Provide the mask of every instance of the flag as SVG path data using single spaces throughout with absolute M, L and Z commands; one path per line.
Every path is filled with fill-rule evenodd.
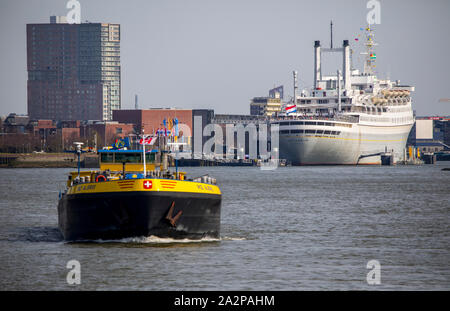
M 144 137 L 146 138 L 141 138 L 139 142 L 139 144 L 144 145 L 153 145 L 155 143 L 156 139 L 156 137 Z
M 130 138 L 126 137 L 122 139 L 116 139 L 113 145 L 112 146 L 113 149 L 121 149 L 130 146 L 129 139 Z
M 175 136 L 178 136 L 178 124 L 179 122 L 177 118 L 174 118 L 175 132 Z
M 290 106 L 286 106 L 285 110 L 288 115 L 292 113 L 297 112 L 297 108 L 296 105 L 288 105 Z
M 162 136 L 167 136 L 165 137 L 171 136 L 172 132 L 173 131 L 166 129 L 168 128 L 164 128 L 162 131 Z

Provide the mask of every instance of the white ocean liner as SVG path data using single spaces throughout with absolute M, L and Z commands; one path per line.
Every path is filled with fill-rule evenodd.
M 314 87 L 309 94 L 305 91 L 297 95 L 297 73 L 294 71 L 294 100 L 286 106 L 296 105 L 297 111 L 281 117 L 271 124 L 279 124 L 280 136 L 280 158 L 286 159 L 296 165 L 351 164 L 381 164 L 381 154 L 391 154 L 395 162 L 403 159 L 408 136 L 414 122 L 414 116 L 411 104 L 411 93 L 415 87 L 405 85 L 401 85 L 399 81 L 381 80 L 376 77 L 372 70 L 376 56 L 373 52 L 374 41 L 372 29 L 366 28 L 366 51 L 364 69 L 363 73 L 351 68 L 350 59 L 350 47 L 348 41 L 344 39 L 342 48 L 321 48 L 320 41 L 315 41 L 315 68 Z M 322 76 L 321 69 L 321 54 L 325 52 L 341 52 L 343 56 L 343 74 L 338 70 L 335 76 Z

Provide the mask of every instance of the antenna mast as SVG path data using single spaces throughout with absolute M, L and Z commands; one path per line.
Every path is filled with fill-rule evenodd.
M 298 82 L 298 72 L 294 70 L 293 72 L 294 86 L 294 97 L 293 104 L 296 105 L 297 105 L 297 98 Z
M 333 23 L 331 19 L 330 28 L 330 32 L 331 38 L 330 45 L 330 49 L 333 49 Z
M 374 30 L 371 25 L 368 25 L 366 29 L 365 28 L 366 34 L 366 42 L 365 44 L 366 48 L 366 52 L 360 54 L 365 54 L 364 72 L 368 74 L 373 74 L 373 68 L 375 68 L 376 55 L 374 46 L 378 45 L 378 44 L 374 42 Z

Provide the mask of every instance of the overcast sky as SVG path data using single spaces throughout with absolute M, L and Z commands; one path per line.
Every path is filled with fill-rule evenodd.
M 328 47 L 330 40 L 330 19 L 334 24 L 334 46 L 342 45 L 342 40 L 348 39 L 355 51 L 360 51 L 360 46 L 355 39 L 366 24 L 367 0 L 307 0 L 248 1 L 242 0 L 80 0 L 82 21 L 121 23 L 122 109 L 134 108 L 134 94 L 138 94 L 140 108 L 158 107 L 213 108 L 216 113 L 249 114 L 249 100 L 255 96 L 267 96 L 270 88 L 283 83 L 288 96 L 292 95 L 292 69 L 299 72 L 300 88 L 311 87 L 313 80 L 313 40 L 321 40 L 323 46 Z M 417 87 L 413 97 L 413 107 L 419 115 L 450 115 L 450 0 L 381 0 L 381 25 L 376 25 L 377 57 L 377 71 L 380 78 L 388 77 Z M 13 112 L 27 114 L 26 23 L 49 23 L 49 15 L 67 15 L 66 0 L 0 0 L 0 116 Z M 341 64 L 335 56 L 325 62 L 325 72 L 334 73 Z M 355 65 L 362 59 L 356 52 L 353 58 Z

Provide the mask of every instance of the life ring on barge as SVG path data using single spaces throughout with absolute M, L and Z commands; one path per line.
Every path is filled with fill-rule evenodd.
M 107 180 L 105 176 L 103 175 L 98 175 L 95 180 L 96 182 L 105 181 Z

